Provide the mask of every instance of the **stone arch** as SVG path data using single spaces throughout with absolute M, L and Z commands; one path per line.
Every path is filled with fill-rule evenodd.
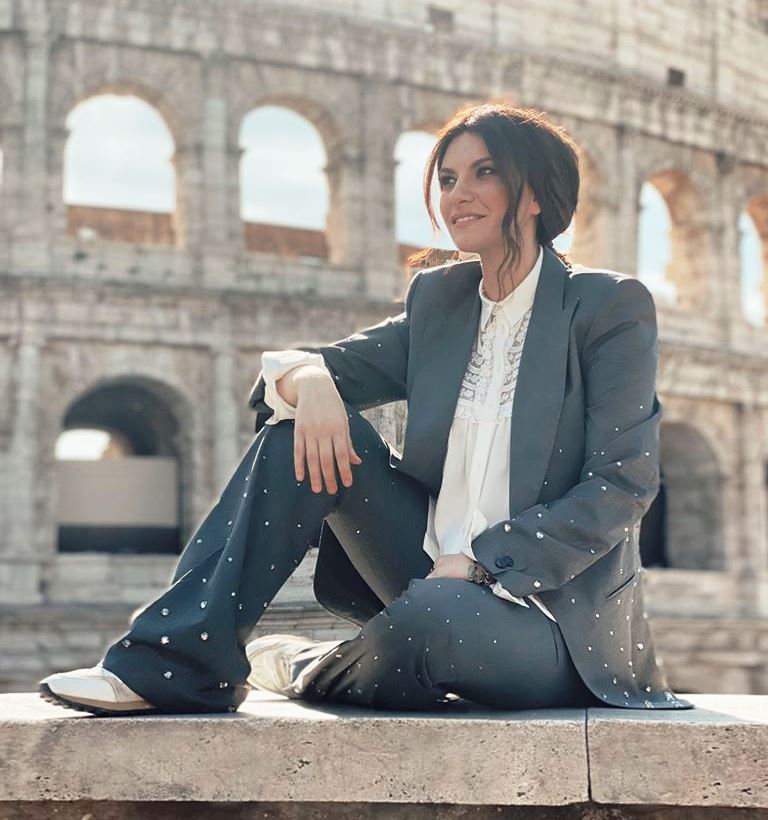
M 101 551 L 127 553 L 178 553 L 181 549 L 179 510 L 182 502 L 182 477 L 183 433 L 171 406 L 174 396 L 165 386 L 136 378 L 111 380 L 92 387 L 69 406 L 62 420 L 63 433 L 97 429 L 109 439 L 99 458 L 74 461 L 58 461 L 55 478 L 58 497 L 58 551 L 63 552 Z
M 723 504 L 725 476 L 715 448 L 711 446 L 705 434 L 692 425 L 683 421 L 662 422 L 660 433 L 661 453 L 661 488 L 654 505 L 661 505 L 662 510 L 649 510 L 649 518 L 661 523 L 660 535 L 663 543 L 663 565 L 672 568 L 707 570 L 724 570 L 726 561 L 725 532 Z
M 399 133 L 393 148 L 392 166 L 394 174 L 395 206 L 393 217 L 395 228 L 395 234 L 401 252 L 400 261 L 405 264 L 407 256 L 426 246 L 443 246 L 452 247 L 453 243 L 446 230 L 440 234 L 433 232 L 423 198 L 423 176 L 429 151 L 434 143 L 434 130 L 425 128 L 409 128 Z M 413 231 L 408 232 L 401 223 L 400 210 L 407 207 L 412 221 L 420 224 L 421 240 L 416 237 Z M 403 168 L 408 171 L 407 181 L 402 172 Z M 440 222 L 439 211 L 435 206 L 435 214 Z M 436 183 L 433 179 L 433 191 Z
M 160 441 L 160 452 L 165 455 L 174 454 L 178 462 L 178 481 L 179 539 L 182 544 L 199 521 L 201 510 L 209 504 L 212 491 L 206 460 L 210 455 L 200 450 L 201 428 L 207 423 L 199 417 L 205 412 L 205 406 L 190 389 L 189 384 L 206 384 L 203 377 L 184 380 L 180 371 L 157 362 L 137 351 L 135 356 L 120 357 L 122 361 L 114 367 L 95 356 L 80 357 L 72 364 L 69 356 L 62 354 L 48 366 L 58 388 L 50 394 L 45 406 L 45 423 L 41 426 L 39 475 L 52 476 L 56 470 L 55 447 L 57 440 L 66 427 L 84 416 L 75 409 L 90 397 L 107 396 L 109 400 L 101 411 L 102 419 L 118 432 L 126 429 L 113 410 L 117 396 L 146 396 L 148 406 L 162 409 L 166 422 L 161 425 L 154 425 L 156 441 Z M 46 492 L 45 503 L 48 507 L 43 516 L 50 531 L 45 542 L 55 544 L 57 539 L 56 512 L 58 501 L 57 492 Z M 172 429 L 173 439 L 163 441 L 162 429 Z
M 712 181 L 718 173 L 712 156 L 700 154 L 691 149 L 676 150 L 668 145 L 645 139 L 636 145 L 637 157 L 635 197 L 638 204 L 643 185 L 650 183 L 663 199 L 669 212 L 671 223 L 669 238 L 670 246 L 670 259 L 664 272 L 667 279 L 676 287 L 676 305 L 683 309 L 710 312 L 714 304 L 715 284 L 713 280 L 714 249 L 712 231 L 716 220 L 715 191 Z
M 241 151 L 237 139 L 242 121 L 252 111 L 265 106 L 277 106 L 285 108 L 305 118 L 319 133 L 326 158 L 324 169 L 328 186 L 328 205 L 325 229 L 325 239 L 328 261 L 332 264 L 348 265 L 353 261 L 356 239 L 351 234 L 354 222 L 350 217 L 351 201 L 360 194 L 355 189 L 355 177 L 363 161 L 363 147 L 351 127 L 360 114 L 351 110 L 346 120 L 343 108 L 338 111 L 334 110 L 334 101 L 345 98 L 337 93 L 330 98 L 328 84 L 297 70 L 270 71 L 262 65 L 257 75 L 254 67 L 240 66 L 239 78 L 252 84 L 245 89 L 256 89 L 256 93 L 235 93 L 230 110 L 229 177 L 231 190 L 239 190 Z M 239 196 L 237 203 L 231 197 L 231 208 L 237 212 L 235 219 L 239 219 Z M 347 79 L 341 80 L 342 86 L 347 85 L 356 92 L 356 86 Z M 350 100 L 345 100 L 343 106 L 350 105 Z M 281 77 L 285 82 L 285 86 L 280 86 Z
M 153 52 L 148 60 L 146 50 L 61 39 L 52 46 L 48 117 L 51 128 L 62 129 L 67 115 L 77 104 L 99 93 L 127 93 L 140 97 L 159 111 L 168 124 L 177 146 L 199 145 L 202 137 L 202 64 L 198 58 L 189 54 Z
M 666 169 L 652 174 L 646 181 L 660 193 L 668 209 L 672 223 L 669 236 L 671 255 L 665 274 L 677 288 L 678 302 L 681 306 L 694 307 L 699 306 L 695 295 L 702 292 L 695 288 L 696 278 L 696 235 L 695 218 L 697 210 L 697 198 L 695 190 L 688 176 L 682 172 L 674 169 Z
M 145 102 L 157 111 L 169 129 L 174 141 L 178 146 L 183 134 L 183 127 L 175 107 L 171 103 L 165 94 L 155 88 L 134 80 L 102 82 L 83 90 L 73 101 L 71 106 L 62 114 L 64 122 L 74 108 L 83 102 L 96 97 L 109 94 L 120 96 L 134 96 Z
M 768 304 L 768 191 L 752 195 L 745 203 L 742 212 L 751 219 L 759 244 L 759 261 L 762 267 L 759 283 L 758 292 L 762 299 L 763 315 Z M 741 278 L 744 276 L 743 264 L 744 260 L 741 260 Z
M 67 233 L 76 238 L 86 237 L 153 245 L 182 245 L 182 206 L 176 151 L 178 146 L 167 115 L 154 104 L 159 96 L 130 84 L 104 86 L 77 103 L 65 118 L 66 136 L 62 149 L 62 181 L 65 188 L 69 171 L 67 163 L 73 159 L 67 156 L 71 140 L 89 138 L 73 122 L 82 106 L 93 106 L 109 104 L 109 97 L 128 98 L 145 107 L 148 116 L 151 111 L 160 128 L 165 130 L 164 138 L 170 143 L 171 155 L 133 157 L 133 162 L 161 162 L 156 171 L 171 174 L 171 211 L 157 211 L 151 208 L 114 204 L 99 205 L 65 202 Z M 141 166 L 135 166 L 136 173 Z
M 262 102 L 245 114 L 238 127 L 238 185 L 240 205 L 239 218 L 244 226 L 247 248 L 252 251 L 271 252 L 292 256 L 328 258 L 325 231 L 331 228 L 329 190 L 332 184 L 323 134 L 310 118 L 292 106 L 270 102 Z M 245 161 L 253 158 L 258 155 L 260 165 L 259 178 L 264 186 L 279 186 L 279 197 L 291 196 L 299 199 L 301 204 L 291 201 L 287 208 L 270 208 L 268 214 L 249 218 L 245 211 L 247 195 L 256 187 Z M 285 155 L 276 157 L 281 162 L 272 163 L 262 155 L 256 154 L 261 133 L 271 135 L 281 117 L 290 138 L 294 136 L 300 128 L 304 130 L 299 158 L 295 160 Z M 279 183 L 275 176 L 283 178 L 288 167 L 292 169 L 293 175 L 301 174 L 302 184 L 311 181 L 312 185 L 301 191 L 282 190 L 292 184 L 290 179 Z M 310 203 L 320 204 L 320 211 L 307 212 L 310 221 L 320 218 L 315 224 L 299 224 L 296 218 L 296 211 Z
M 90 86 L 68 90 L 78 92 L 72 95 L 72 105 L 64 110 L 57 104 L 57 112 L 61 116 L 52 125 L 49 135 L 52 156 L 57 157 L 57 164 L 49 170 L 49 201 L 55 233 L 62 236 L 79 227 L 79 220 L 74 215 L 74 224 L 70 225 L 70 210 L 63 201 L 64 165 L 65 147 L 70 135 L 66 122 L 69 116 L 80 103 L 108 94 L 119 96 L 133 96 L 146 103 L 156 110 L 173 139 L 174 153 L 171 159 L 175 174 L 175 208 L 171 214 L 154 217 L 150 212 L 135 212 L 133 222 L 128 221 L 121 226 L 113 213 L 99 214 L 91 213 L 90 217 L 104 223 L 101 231 L 106 238 L 145 244 L 172 244 L 178 247 L 186 243 L 185 228 L 189 203 L 184 193 L 187 167 L 185 162 L 179 162 L 181 122 L 176 110 L 166 95 L 136 80 L 115 80 L 96 83 Z

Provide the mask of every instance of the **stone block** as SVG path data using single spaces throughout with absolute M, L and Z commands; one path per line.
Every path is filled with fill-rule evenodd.
M 581 803 L 588 798 L 584 710 L 572 709 L 502 712 L 455 701 L 449 713 L 386 712 L 339 705 L 320 707 L 255 690 L 237 712 L 229 714 L 97 718 L 74 713 L 46 703 L 35 694 L 0 695 L 0 759 L 4 761 L 0 800 L 217 801 L 299 801 L 546 805 Z
M 697 708 L 677 712 L 641 710 L 588 709 L 587 726 L 592 799 L 600 803 L 623 804 L 660 804 L 746 808 L 768 807 L 768 696 L 701 694 L 687 697 Z

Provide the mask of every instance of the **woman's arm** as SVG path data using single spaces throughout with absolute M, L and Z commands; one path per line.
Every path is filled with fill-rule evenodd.
M 548 503 L 531 506 L 473 538 L 471 552 L 512 595 L 521 596 L 558 588 L 589 567 L 624 539 L 648 509 L 659 489 L 659 424 L 663 409 L 655 393 L 658 354 L 655 304 L 648 288 L 636 279 L 628 278 L 617 281 L 611 300 L 597 314 L 586 336 L 582 359 L 586 396 L 585 460 L 579 481 L 562 497 Z M 512 435 L 526 433 L 512 430 Z
M 341 398 L 358 410 L 363 410 L 390 402 L 406 398 L 407 369 L 410 343 L 410 317 L 414 295 L 423 271 L 419 271 L 411 278 L 405 298 L 404 311 L 395 317 L 387 317 L 382 322 L 327 345 L 300 347 L 295 349 L 320 354 L 326 367 L 332 375 Z M 251 390 L 247 404 L 260 415 L 272 413 L 272 408 L 265 401 L 266 382 L 262 370 Z M 261 427 L 257 416 L 256 429 Z
M 329 373 L 320 354 L 308 352 L 296 349 L 264 351 L 261 358 L 262 364 L 262 373 L 265 384 L 263 402 L 275 411 L 266 423 L 273 425 L 284 419 L 295 419 L 297 398 L 296 378 L 301 368 L 307 365 L 319 367 Z

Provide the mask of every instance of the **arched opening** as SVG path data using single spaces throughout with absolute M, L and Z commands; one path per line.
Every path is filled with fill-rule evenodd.
M 667 276 L 672 257 L 671 237 L 672 221 L 666 201 L 653 182 L 644 182 L 641 189 L 639 203 L 638 248 L 637 278 L 647 285 L 654 295 L 669 303 L 676 301 L 677 287 Z
M 329 213 L 329 183 L 326 172 L 327 157 L 321 134 L 307 118 L 284 106 L 264 105 L 251 111 L 241 120 L 238 141 L 241 152 L 239 171 L 240 213 L 244 224 L 246 248 L 253 252 L 270 253 L 307 260 L 328 259 L 329 253 L 326 232 L 326 225 Z
M 765 274 L 768 270 L 768 196 L 752 197 L 741 213 L 738 221 L 740 274 L 742 310 L 747 321 L 756 326 L 765 327 L 768 301 L 768 278 Z
M 426 247 L 438 248 L 446 251 L 444 258 L 451 258 L 456 250 L 456 246 L 442 221 L 439 211 L 439 186 L 436 173 L 432 180 L 431 195 L 433 207 L 439 226 L 438 231 L 434 230 L 427 214 L 423 191 L 424 175 L 429 157 L 436 140 L 434 134 L 423 129 L 402 132 L 398 137 L 394 150 L 395 178 L 395 232 L 400 262 L 405 265 L 410 255 Z
M 91 97 L 75 106 L 66 119 L 68 134 L 64 150 L 63 179 L 63 198 L 66 206 L 68 234 L 84 242 L 100 239 L 138 244 L 159 245 L 179 244 L 176 171 L 174 165 L 175 142 L 165 120 L 153 106 L 135 95 L 110 93 Z
M 710 304 L 711 287 L 710 274 L 711 247 L 705 224 L 702 218 L 703 208 L 699 197 L 687 175 L 677 170 L 665 170 L 654 174 L 642 185 L 639 196 L 638 277 L 663 301 L 672 302 L 685 309 L 702 309 Z
M 59 552 L 156 553 L 179 553 L 181 546 L 180 526 L 182 496 L 178 423 L 165 401 L 154 392 L 135 382 L 115 382 L 89 391 L 70 406 L 63 421 L 63 430 L 55 446 L 58 547 Z
M 725 568 L 724 524 L 722 505 L 724 480 L 715 455 L 706 439 L 692 426 L 678 421 L 661 424 L 660 436 L 661 452 L 661 484 L 659 492 L 643 520 L 641 528 L 641 556 L 643 565 L 702 570 L 721 570 Z

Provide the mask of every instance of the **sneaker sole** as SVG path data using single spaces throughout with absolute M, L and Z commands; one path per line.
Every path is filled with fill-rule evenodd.
M 127 716 L 136 715 L 159 714 L 160 710 L 154 707 L 137 708 L 132 701 L 122 706 L 106 705 L 101 701 L 79 700 L 72 700 L 54 693 L 47 684 L 41 682 L 38 686 L 38 693 L 43 699 L 52 704 L 77 711 L 81 711 L 100 716 Z

